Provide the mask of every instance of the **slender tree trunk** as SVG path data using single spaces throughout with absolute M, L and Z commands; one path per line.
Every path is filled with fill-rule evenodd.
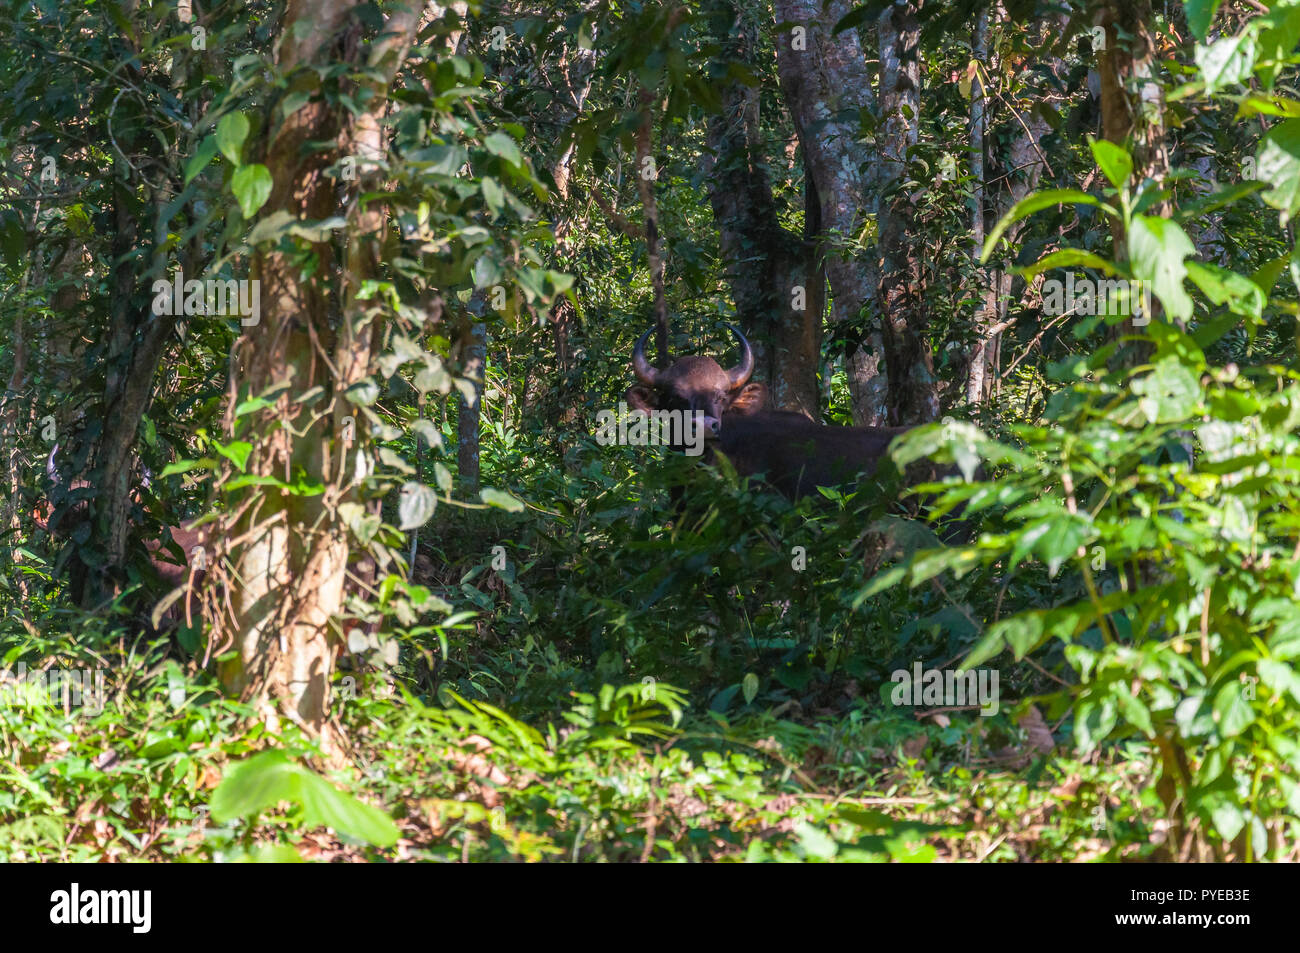
M 476 496 L 480 488 L 480 443 L 481 401 L 486 363 L 486 328 L 481 320 L 474 320 L 470 327 L 462 370 L 462 375 L 473 382 L 473 400 L 467 400 L 464 394 L 460 395 L 458 426 L 458 462 L 459 484 L 462 495 L 469 497 Z
M 927 329 L 928 324 L 920 259 L 909 238 L 915 233 L 913 199 L 899 187 L 905 174 L 908 149 L 916 144 L 919 132 L 920 96 L 919 26 L 915 3 L 895 3 L 881 14 L 878 27 L 881 64 L 880 118 L 880 190 L 879 240 L 881 251 L 880 293 L 884 315 L 883 325 L 888 374 L 888 421 L 894 425 L 913 424 L 938 419 L 939 404 Z
M 985 144 L 986 100 L 983 80 L 987 70 L 988 10 L 982 9 L 978 14 L 973 33 L 972 51 L 974 68 L 971 75 L 970 139 L 970 157 L 972 188 L 971 216 L 972 250 L 976 279 L 983 287 L 979 293 L 975 324 L 976 339 L 969 360 L 966 393 L 967 402 L 973 410 L 985 399 L 989 360 L 990 333 L 997 320 L 997 282 L 992 272 L 982 273 L 978 264 L 985 238 L 985 169 L 984 156 Z
M 653 134 L 654 97 L 650 90 L 639 89 L 638 96 L 642 117 L 636 136 L 636 166 L 634 173 L 643 208 L 644 234 L 652 283 L 656 330 L 655 335 L 658 367 L 665 368 L 669 363 L 669 340 L 670 330 L 664 279 L 665 261 L 660 246 L 658 209 L 655 193 L 658 170 L 654 160 L 652 144 Z
M 1051 128 L 1040 112 L 1032 107 L 1037 103 L 1060 101 L 1059 86 L 1066 76 L 1067 68 L 1063 60 L 1052 51 L 1056 40 L 1066 35 L 1070 17 L 1068 13 L 1049 13 L 1037 25 L 1038 47 L 1043 53 L 1033 59 L 1036 69 L 1023 77 L 1026 89 L 1016 98 L 1009 88 L 1000 98 L 1011 115 L 1004 119 L 1005 132 L 996 138 L 1010 142 L 1005 155 L 987 150 L 986 175 L 1004 184 L 993 200 L 993 218 L 999 219 L 1017 203 L 1037 189 L 1044 173 L 1052 174 L 1041 143 Z M 1000 388 L 1001 351 L 1009 304 L 1017 278 L 1011 271 L 1009 262 L 998 262 L 989 272 L 996 292 L 996 323 L 986 331 L 986 358 L 984 400 L 994 395 Z M 1012 224 L 1006 234 L 1006 246 L 1014 246 L 1028 220 Z M 997 63 L 990 61 L 988 72 L 997 76 Z M 986 95 L 986 123 L 989 119 L 988 100 Z M 1057 84 L 1042 75 L 1055 76 Z

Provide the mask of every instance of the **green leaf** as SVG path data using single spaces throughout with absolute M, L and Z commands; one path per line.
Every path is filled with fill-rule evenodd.
M 1263 139 L 1257 154 L 1257 178 L 1273 187 L 1262 196 L 1264 201 L 1272 207 L 1280 210 L 1282 223 L 1286 223 L 1300 208 L 1300 119 L 1290 119 L 1275 125 Z
M 325 826 L 345 835 L 379 846 L 392 846 L 399 837 L 398 828 L 386 814 L 337 789 L 316 774 L 290 761 L 284 752 L 278 749 L 265 751 L 228 767 L 211 800 L 211 816 L 220 823 L 240 818 L 251 819 L 285 801 L 302 807 L 304 823 L 310 827 Z
M 1069 248 L 1055 251 L 1046 255 L 1033 265 L 1014 270 L 1028 280 L 1041 273 L 1054 268 L 1073 268 L 1081 266 L 1096 269 L 1111 277 L 1117 272 L 1113 263 L 1091 252 L 1079 249 Z
M 398 510 L 400 522 L 399 529 L 405 531 L 417 528 L 425 524 L 434 514 L 437 504 L 437 494 L 430 488 L 418 482 L 408 482 L 403 485 L 399 497 Z
M 179 460 L 166 466 L 159 475 L 160 479 L 171 475 L 182 474 L 197 469 L 214 469 L 217 463 L 215 459 L 208 457 L 195 460 Z
M 207 167 L 217 150 L 217 143 L 215 137 L 210 135 L 204 138 L 196 152 L 186 164 L 184 179 L 184 184 L 187 185 Z
M 1021 200 L 999 221 L 987 238 L 981 256 L 981 263 L 987 262 L 996 243 L 1010 226 L 1021 219 L 1040 210 L 1065 203 L 1080 204 L 1096 207 L 1113 216 L 1117 214 L 1111 206 L 1096 197 L 1078 190 L 1070 189 L 1053 189 L 1036 193 Z
M 1262 683 L 1277 695 L 1290 694 L 1295 701 L 1300 702 L 1300 676 L 1293 667 L 1284 662 L 1273 659 L 1261 659 L 1256 665 L 1258 674 Z
M 1140 395 L 1139 407 L 1151 423 L 1167 423 L 1185 420 L 1194 413 L 1201 399 L 1201 389 L 1198 377 L 1180 361 L 1174 358 L 1167 358 L 1156 363 L 1152 373 L 1136 379 L 1130 385 L 1134 393 Z
M 1223 87 L 1246 82 L 1251 76 L 1259 50 L 1255 37 L 1250 32 L 1239 35 L 1224 37 L 1207 46 L 1198 44 L 1193 54 L 1208 94 L 1212 94 Z
M 1241 683 L 1233 680 L 1226 683 L 1215 696 L 1212 712 L 1220 734 L 1224 737 L 1234 737 L 1246 729 L 1255 719 L 1254 710 L 1247 699 Z
M 1082 517 L 1065 512 L 1046 522 L 1046 529 L 1037 539 L 1034 549 L 1047 564 L 1050 577 L 1054 577 L 1064 561 L 1073 557 L 1077 551 L 1091 536 L 1091 527 Z
M 483 503 L 506 510 L 508 512 L 520 512 L 524 510 L 524 505 L 521 501 L 506 493 L 492 488 L 483 488 L 480 492 L 480 497 Z
M 488 151 L 514 166 L 523 167 L 523 158 L 514 139 L 506 133 L 498 131 L 492 133 L 485 138 L 483 143 Z
M 1197 40 L 1203 42 L 1207 36 L 1209 28 L 1212 22 L 1220 0 L 1185 0 L 1184 7 L 1189 28 Z
M 760 683 L 757 675 L 751 672 L 746 674 L 742 680 L 742 694 L 747 705 L 752 703 L 756 697 L 759 690 Z
M 1171 220 L 1152 216 L 1136 215 L 1133 219 L 1128 239 L 1130 265 L 1135 277 L 1149 284 L 1164 306 L 1166 313 L 1175 319 L 1186 320 L 1192 316 L 1193 302 L 1182 285 L 1187 271 L 1184 260 L 1195 253 L 1195 247 L 1180 226 Z
M 1155 734 L 1154 728 L 1148 708 L 1141 700 L 1131 695 L 1127 683 L 1115 683 L 1112 693 L 1120 713 L 1127 723 L 1137 728 L 1149 738 L 1153 738 Z
M 1265 294 L 1253 280 L 1228 269 L 1211 264 L 1188 261 L 1186 265 L 1187 275 L 1216 306 L 1227 303 L 1232 313 L 1260 321 L 1265 303 Z
M 500 214 L 504 206 L 504 191 L 498 182 L 493 177 L 484 177 L 480 184 L 484 200 L 490 212 L 494 215 Z
M 1133 168 L 1132 158 L 1124 148 L 1107 140 L 1090 137 L 1089 144 L 1100 169 L 1117 189 L 1123 189 L 1131 176 Z
M 245 219 L 251 219 L 267 200 L 271 192 L 273 181 L 268 168 L 264 165 L 256 163 L 240 167 L 231 179 L 231 188 L 237 199 Z
M 220 454 L 233 462 L 242 473 L 245 469 L 247 461 L 253 448 L 250 443 L 243 441 L 235 441 L 227 445 L 216 444 L 216 449 Z
M 275 402 L 262 397 L 253 397 L 243 401 L 235 408 L 234 417 L 238 418 L 265 408 L 274 406 Z
M 434 467 L 435 483 L 442 492 L 446 494 L 450 494 L 452 487 L 452 477 L 448 468 L 440 462 L 435 462 Z
M 249 121 L 242 113 L 232 112 L 222 117 L 218 124 L 215 137 L 215 144 L 231 163 L 238 168 L 241 164 L 241 158 L 242 146 L 248 135 L 250 127 Z
M 425 440 L 426 444 L 433 449 L 441 448 L 443 441 L 442 434 L 431 420 L 424 418 L 418 418 L 410 424 L 412 433 Z
M 339 503 L 338 511 L 341 519 L 362 545 L 368 544 L 374 537 L 381 527 L 382 521 L 380 515 L 369 513 L 363 505 L 350 501 Z
M 359 406 L 370 406 L 378 400 L 379 394 L 379 386 L 370 376 L 352 385 L 345 391 L 345 396 L 350 403 Z
M 1229 842 L 1236 838 L 1245 825 L 1246 819 L 1244 812 L 1231 792 L 1216 790 L 1205 793 L 1200 797 L 1198 806 L 1202 812 L 1208 813 L 1220 837 Z

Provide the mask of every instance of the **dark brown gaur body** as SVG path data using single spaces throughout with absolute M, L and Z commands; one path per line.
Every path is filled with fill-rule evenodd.
M 644 349 L 649 330 L 639 339 L 633 353 L 633 370 L 639 382 L 626 392 L 625 403 L 635 410 L 685 410 L 703 414 L 710 446 L 722 452 L 741 476 L 764 475 L 766 482 L 791 500 L 814 493 L 817 486 L 844 488 L 854 486 L 861 477 L 874 475 L 895 438 L 913 428 L 850 427 L 822 425 L 794 412 L 766 410 L 767 392 L 763 385 L 749 382 L 755 363 L 751 347 L 740 330 L 727 325 L 741 344 L 741 364 L 726 371 L 711 357 L 683 356 L 665 370 L 655 370 L 645 358 Z M 909 485 L 939 480 L 957 472 L 956 468 L 922 462 L 909 467 L 905 480 Z

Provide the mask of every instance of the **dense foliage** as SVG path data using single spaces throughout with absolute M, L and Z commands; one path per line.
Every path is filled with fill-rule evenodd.
M 0 858 L 10 860 L 1295 860 L 1300 834 L 1300 375 L 1295 367 L 1300 268 L 1292 218 L 1300 208 L 1300 7 L 1287 3 L 838 3 L 348 3 L 13 3 L 0 8 L 0 257 L 6 541 L 0 583 Z M 870 479 L 791 501 L 736 473 L 662 448 L 604 444 L 593 423 L 630 386 L 633 341 L 668 315 L 670 354 L 731 354 L 730 322 L 753 337 L 777 395 L 809 392 L 823 423 L 913 423 Z M 155 306 L 176 275 L 260 283 L 260 317 Z M 106 704 L 20 702 L 19 670 L 99 672 Z M 995 677 L 993 702 L 897 693 L 921 669 Z M 822 99 L 798 58 L 799 29 L 835 70 L 876 84 Z M 942 482 L 907 487 L 909 464 L 952 464 Z M 872 353 L 890 382 L 877 402 L 862 369 Z M 945 515 L 970 525 L 969 540 L 939 539 Z M 168 549 L 190 579 L 178 586 L 157 558 Z M 885 81 L 914 68 L 918 99 Z M 201 565 L 171 526 L 200 532 Z M 1088 286 L 1086 307 L 1052 302 Z M 794 339 L 814 342 L 801 370 Z

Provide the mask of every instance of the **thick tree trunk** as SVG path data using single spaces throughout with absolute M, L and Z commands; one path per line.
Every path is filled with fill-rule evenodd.
M 317 279 L 304 281 L 294 257 L 273 249 L 257 253 L 253 276 L 261 282 L 262 319 L 238 341 L 232 375 L 232 397 L 266 396 L 274 406 L 252 415 L 250 431 L 239 434 L 254 444 L 246 469 L 252 474 L 321 483 L 326 489 L 316 496 L 275 493 L 243 498 L 231 533 L 236 580 L 230 633 L 236 652 L 220 671 L 225 688 L 255 700 L 270 720 L 278 711 L 331 743 L 327 725 L 329 687 L 338 643 L 330 624 L 342 613 L 349 546 L 348 529 L 338 510 L 341 503 L 355 502 L 355 487 L 370 469 L 366 419 L 345 397 L 347 390 L 369 374 L 383 311 L 378 300 L 358 300 L 358 292 L 375 271 L 387 230 L 387 211 L 378 201 L 364 207 L 355 196 L 348 217 L 340 322 L 332 329 L 324 281 L 336 268 L 330 242 L 316 243 Z M 366 111 L 356 116 L 351 127 L 339 128 L 343 113 L 318 98 L 306 102 L 268 130 L 265 160 L 274 184 L 263 215 L 284 211 L 301 220 L 321 220 L 336 211 L 335 182 L 325 171 L 338 157 L 334 151 L 311 148 L 311 144 L 339 138 L 358 160 L 357 197 L 380 189 L 383 177 L 375 160 L 384 155 L 382 114 L 392 80 L 413 39 L 420 11 L 414 4 L 394 9 L 369 54 Z M 300 66 L 328 65 L 357 0 L 289 0 L 278 52 L 279 67 L 288 75 Z M 340 440 L 347 417 L 355 417 L 355 438 L 350 446 Z M 320 386 L 321 401 L 303 405 L 294 399 Z
M 878 208 L 875 164 L 869 148 L 861 143 L 860 115 L 874 109 L 871 79 L 856 28 L 832 36 L 833 26 L 855 6 L 846 0 L 832 0 L 824 10 L 821 0 L 775 0 L 776 20 L 794 25 L 777 36 L 777 63 L 782 91 L 802 146 L 805 172 L 817 204 L 825 276 L 830 285 L 832 318 L 850 343 L 846 361 L 855 424 L 879 425 L 885 422 L 888 387 L 876 261 L 861 249 L 862 235 Z
M 805 155 L 805 234 L 799 237 L 782 227 L 777 217 L 759 126 L 759 94 L 756 88 L 733 82 L 722 90 L 723 112 L 709 119 L 708 150 L 704 162 L 710 198 L 733 299 L 740 321 L 755 350 L 758 378 L 768 383 L 772 406 L 803 413 L 812 419 L 820 419 L 819 371 L 822 317 L 825 310 L 825 278 L 817 264 L 815 238 L 819 228 L 820 211 L 815 184 L 809 174 Z M 755 38 L 738 22 L 737 31 L 725 39 L 726 54 L 745 63 L 753 55 Z

